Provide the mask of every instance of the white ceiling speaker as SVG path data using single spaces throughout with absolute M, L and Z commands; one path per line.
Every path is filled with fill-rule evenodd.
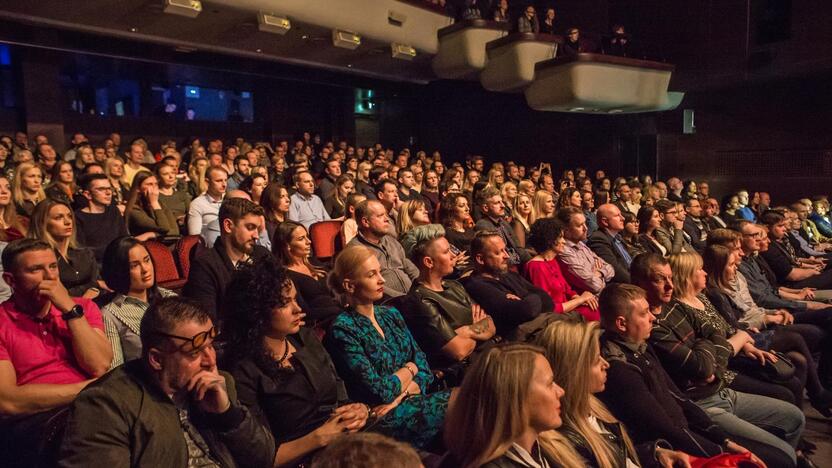
M 165 0 L 163 10 L 165 13 L 188 17 L 191 18 L 196 18 L 202 11 L 202 4 L 200 0 Z
M 413 60 L 417 55 L 416 49 L 408 45 L 395 43 L 391 43 L 392 56 L 393 58 L 405 60 Z
M 354 50 L 361 45 L 361 36 L 353 32 L 336 29 L 332 30 L 332 40 L 334 46 L 351 50 Z
M 274 15 L 268 13 L 260 12 L 258 14 L 258 29 L 263 32 L 273 33 L 277 34 L 284 35 L 291 29 L 291 23 L 288 18 Z

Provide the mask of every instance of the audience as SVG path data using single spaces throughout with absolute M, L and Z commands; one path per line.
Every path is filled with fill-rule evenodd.
M 275 441 L 251 412 L 237 401 L 233 378 L 218 369 L 213 344 L 217 331 L 208 313 L 196 303 L 177 298 L 168 298 L 161 300 L 148 309 L 141 321 L 140 332 L 142 351 L 141 357 L 116 368 L 104 378 L 82 391 L 72 404 L 60 453 L 60 467 L 82 467 L 105 464 L 124 464 L 154 466 L 271 466 L 275 457 Z

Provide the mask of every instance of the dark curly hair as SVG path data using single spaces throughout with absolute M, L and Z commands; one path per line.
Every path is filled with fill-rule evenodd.
M 283 295 L 291 282 L 284 267 L 272 258 L 266 258 L 252 265 L 248 265 L 235 272 L 226 290 L 226 294 L 222 306 L 222 341 L 225 347 L 225 357 L 226 365 L 231 365 L 244 359 L 250 358 L 268 375 L 277 376 L 286 370 L 280 368 L 263 346 L 263 339 L 270 329 L 271 317 L 273 309 L 285 305 L 286 300 Z
M 530 228 L 530 234 L 526 242 L 539 253 L 540 253 L 552 248 L 555 243 L 563 234 L 564 224 L 556 218 L 543 218 L 534 222 Z

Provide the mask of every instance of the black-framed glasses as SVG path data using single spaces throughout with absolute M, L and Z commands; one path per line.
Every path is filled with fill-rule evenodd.
M 155 331 L 153 333 L 160 336 L 182 340 L 185 342 L 176 348 L 178 350 L 186 353 L 193 352 L 200 349 L 214 340 L 218 336 L 219 332 L 215 326 L 212 326 L 209 330 L 198 333 L 192 337 L 186 337 Z

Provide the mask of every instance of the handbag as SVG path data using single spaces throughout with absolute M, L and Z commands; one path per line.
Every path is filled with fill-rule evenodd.
M 739 454 L 735 453 L 726 453 L 708 458 L 703 458 L 692 456 L 689 457 L 692 468 L 762 468 L 762 465 L 752 460 L 752 454 L 748 452 Z
M 744 356 L 735 358 L 731 360 L 730 367 L 734 370 L 758 379 L 775 383 L 784 383 L 791 379 L 795 373 L 795 366 L 786 355 L 778 351 L 769 351 L 778 357 L 778 362 L 771 362 L 767 360 L 763 366 L 758 361 Z

